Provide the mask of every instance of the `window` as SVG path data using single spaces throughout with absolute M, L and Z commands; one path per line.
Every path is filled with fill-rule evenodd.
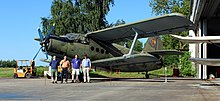
M 99 52 L 99 48 L 96 48 L 96 52 Z
M 94 47 L 93 46 L 90 48 L 93 52 L 94 51 Z
M 101 53 L 104 54 L 104 50 L 102 49 L 101 48 Z

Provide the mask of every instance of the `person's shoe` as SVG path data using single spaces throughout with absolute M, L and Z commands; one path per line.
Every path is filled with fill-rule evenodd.
M 54 82 L 57 84 L 57 81 Z
M 71 83 L 74 83 L 73 79 Z
M 51 82 L 54 84 L 54 81 Z

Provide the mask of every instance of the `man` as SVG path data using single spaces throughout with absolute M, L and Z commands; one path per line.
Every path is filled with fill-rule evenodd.
M 84 55 L 84 59 L 82 61 L 83 73 L 84 77 L 83 75 L 84 81 L 85 84 L 86 82 L 86 76 L 87 78 L 87 82 L 90 83 L 89 70 L 90 72 L 91 66 L 91 62 L 89 58 L 87 58 L 87 55 Z
M 57 61 L 56 56 L 53 56 L 53 58 L 50 63 L 49 65 L 51 66 L 51 77 L 52 83 L 57 83 L 57 76 L 58 70 L 57 72 L 58 60 Z M 55 78 L 55 79 L 54 80 L 54 78 Z
M 66 57 L 65 55 L 63 60 L 61 60 L 60 65 L 62 69 L 61 83 L 63 83 L 63 77 L 65 74 L 66 81 L 65 79 L 66 84 L 68 80 L 68 74 L 70 63 L 68 59 L 67 61 L 67 55 Z
M 78 55 L 75 55 L 75 59 L 74 57 L 71 62 L 72 62 L 72 83 L 79 82 L 78 76 L 79 74 L 79 70 L 81 66 L 81 61 L 78 57 Z M 74 78 L 76 74 L 76 79 L 74 79 Z

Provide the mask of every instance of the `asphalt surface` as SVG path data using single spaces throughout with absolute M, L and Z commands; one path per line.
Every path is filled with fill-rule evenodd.
M 16 100 L 25 101 L 68 101 L 72 100 L 77 101 L 220 101 L 220 80 L 200 80 L 192 78 L 169 78 L 167 83 L 164 82 L 164 78 L 144 79 L 123 79 L 93 78 L 91 83 L 72 83 L 62 84 L 61 85 L 59 81 L 58 84 L 52 84 L 50 79 L 39 78 L 29 79 L 8 79 L 0 78 L 0 101 L 18 101 Z

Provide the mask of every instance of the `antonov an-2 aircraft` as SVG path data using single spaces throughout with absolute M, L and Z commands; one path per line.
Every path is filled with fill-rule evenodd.
M 185 37 L 174 35 L 172 35 L 173 37 L 183 42 L 191 43 L 192 44 L 203 43 L 214 44 L 219 47 L 220 46 L 215 43 L 220 43 L 220 36 L 209 36 L 193 37 Z M 205 65 L 214 66 L 220 66 L 220 59 L 208 58 L 190 58 L 191 61 L 196 63 Z
M 175 50 L 162 50 L 162 42 L 159 35 L 170 34 L 177 32 L 187 31 L 193 28 L 193 23 L 182 15 L 177 13 L 172 13 L 174 14 L 170 14 L 157 17 L 136 22 L 128 24 L 120 25 L 115 27 L 103 29 L 85 34 L 70 33 L 63 36 L 58 36 L 52 33 L 54 26 L 50 29 L 49 33 L 45 36 L 42 34 L 40 29 L 38 29 L 40 39 L 39 39 L 41 47 L 40 50 L 46 52 L 51 56 L 55 55 L 59 58 L 62 59 L 65 54 L 69 59 L 73 58 L 74 54 L 80 55 L 78 56 L 82 58 L 85 53 L 89 56 L 92 61 L 92 67 L 100 67 L 109 70 L 119 70 L 122 72 L 146 72 L 146 77 L 149 77 L 147 73 L 149 71 L 158 69 L 162 67 L 162 55 L 178 55 L 182 53 Z M 137 39 L 142 38 L 148 37 L 147 43 L 142 51 L 140 52 L 133 51 L 135 43 L 136 43 Z M 114 43 L 125 40 L 126 39 L 132 39 L 133 41 L 130 49 Z

